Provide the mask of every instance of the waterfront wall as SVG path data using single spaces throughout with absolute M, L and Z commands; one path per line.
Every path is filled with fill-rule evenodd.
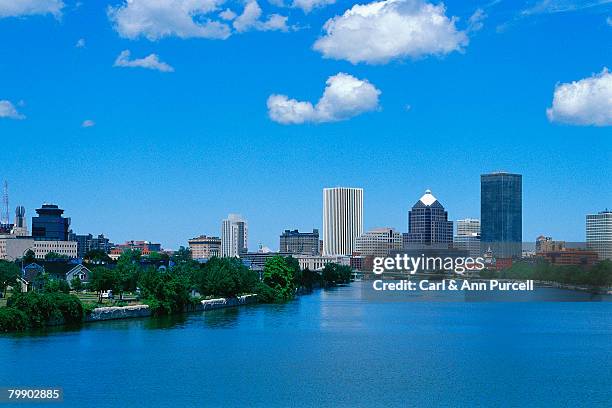
M 148 305 L 132 305 L 134 306 L 114 307 L 101 307 L 95 309 L 85 317 L 85 322 L 90 322 L 110 320 L 132 318 L 149 317 L 152 313 Z M 203 300 L 199 303 L 186 308 L 185 312 L 192 312 L 205 311 L 230 307 L 235 307 L 244 305 L 257 303 L 257 295 L 244 295 L 236 298 L 222 298 Z
M 198 309 L 204 311 L 222 308 L 228 307 L 232 307 L 244 305 L 257 303 L 257 295 L 245 295 L 234 298 L 222 298 L 206 300 L 202 300 Z
M 148 305 L 133 305 L 135 306 L 113 307 L 102 307 L 94 309 L 91 313 L 86 316 L 85 321 L 89 322 L 110 320 L 143 317 L 147 317 L 151 315 L 151 311 Z

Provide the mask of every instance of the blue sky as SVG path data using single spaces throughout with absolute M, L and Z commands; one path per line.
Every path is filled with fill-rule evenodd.
M 0 5 L 0 116 L 0 138 L 5 156 L 0 177 L 9 181 L 11 206 L 26 205 L 28 219 L 42 202 L 55 202 L 65 209 L 77 233 L 104 233 L 116 242 L 131 239 L 159 240 L 165 247 L 176 248 L 194 235 L 220 235 L 220 222 L 230 211 L 242 214 L 249 221 L 249 247 L 254 250 L 260 243 L 276 249 L 281 230 L 321 228 L 322 187 L 336 186 L 364 187 L 365 229 L 386 225 L 407 230 L 407 211 L 428 187 L 447 209 L 451 219 L 480 216 L 479 174 L 502 169 L 523 174 L 523 232 L 526 242 L 543 233 L 564 240 L 584 240 L 584 215 L 612 207 L 612 75 L 603 70 L 612 67 L 612 4 L 608 1 L 446 1 L 444 11 L 419 0 L 394 0 L 377 5 L 365 2 L 306 0 L 294 3 L 260 0 L 252 16 L 243 12 L 246 3 L 215 0 L 156 0 L 150 4 L 177 6 L 199 4 L 202 8 L 190 23 L 144 9 L 129 9 L 124 1 L 74 3 L 68 0 L 17 0 L 14 6 Z M 430 13 L 447 18 L 438 27 L 424 28 L 418 47 L 405 29 Z M 360 3 L 375 15 L 347 34 L 342 25 L 355 23 L 347 10 Z M 228 38 L 205 38 L 204 23 L 217 20 L 215 35 Z M 227 9 L 243 17 L 241 25 L 218 16 Z M 282 95 L 282 106 L 268 107 L 270 95 Z M 334 33 L 325 30 L 324 23 L 335 16 Z M 116 61 L 123 50 L 130 50 L 129 58 Z M 312 45 L 326 37 L 325 47 Z

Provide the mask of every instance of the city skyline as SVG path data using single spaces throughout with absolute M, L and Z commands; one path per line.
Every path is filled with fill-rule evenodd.
M 58 203 L 74 219 L 73 229 L 82 233 L 103 233 L 117 241 L 146 238 L 174 247 L 199 234 L 219 234 L 218 222 L 230 212 L 242 213 L 250 222 L 250 243 L 277 247 L 277 235 L 285 229 L 322 229 L 320 190 L 335 185 L 364 187 L 365 229 L 388 225 L 404 231 L 406 212 L 415 196 L 428 188 L 436 192 L 449 211 L 449 219 L 479 217 L 479 175 L 500 170 L 524 174 L 524 237 L 530 239 L 544 233 L 572 241 L 584 241 L 584 215 L 611 207 L 610 166 L 612 155 L 609 57 L 612 28 L 607 22 L 612 4 L 577 0 L 563 1 L 484 2 L 404 0 L 360 3 L 371 12 L 371 25 L 351 21 L 356 2 L 320 2 L 307 10 L 249 0 L 250 20 L 244 2 L 230 2 L 193 20 L 185 0 L 154 2 L 175 19 L 164 20 L 143 1 L 76 2 L 31 0 L 41 8 L 0 7 L 0 36 L 11 39 L 0 53 L 0 131 L 6 162 L 0 177 L 9 180 L 12 206 L 22 204 L 30 215 L 44 202 Z M 210 16 L 228 30 L 222 38 L 206 38 L 199 24 Z M 421 27 L 427 40 L 418 47 L 400 27 Z M 352 23 L 368 42 L 354 41 L 343 27 Z M 330 34 L 328 22 L 334 22 L 336 36 Z M 443 26 L 430 27 L 435 16 Z M 383 30 L 390 20 L 401 22 Z
M 248 217 L 232 213 L 228 216 L 223 218 L 221 224 L 222 224 L 218 231 L 201 231 L 190 237 L 185 236 L 176 247 L 172 246 L 165 239 L 152 239 L 148 237 L 136 236 L 139 234 L 132 234 L 125 238 L 117 239 L 110 237 L 108 233 L 104 231 L 88 231 L 74 230 L 70 224 L 73 235 L 91 234 L 96 235 L 101 233 L 116 244 L 141 239 L 151 242 L 157 242 L 161 243 L 164 249 L 176 250 L 181 246 L 188 247 L 187 242 L 194 237 L 203 235 L 211 237 L 221 237 L 223 234 L 223 224 L 230 219 L 234 219 L 250 224 Z M 269 242 L 255 242 L 250 239 L 246 239 L 249 251 L 256 251 L 259 246 L 267 247 L 275 251 L 279 251 L 278 236 L 289 229 L 297 229 L 301 232 L 308 231 L 308 227 L 304 228 L 294 228 L 294 225 L 301 224 L 306 224 L 302 221 L 296 221 L 280 230 Z M 585 239 L 573 240 L 551 234 L 549 230 L 540 232 L 534 237 L 529 236 L 527 237 L 523 236 L 523 242 L 535 242 L 537 237 L 542 234 L 552 236 L 560 240 L 579 242 L 585 242 L 586 239 L 585 224 L 585 217 L 590 214 L 597 214 L 603 211 L 608 211 L 608 206 L 600 210 L 595 210 L 583 215 L 582 233 L 585 237 Z M 408 232 L 408 228 L 397 227 L 389 223 L 377 225 L 364 226 L 362 233 L 374 231 L 378 228 L 392 228 L 402 233 Z M 454 224 L 458 221 L 466 221 L 470 219 L 477 220 L 480 225 L 481 213 L 476 216 L 466 217 L 458 217 L 454 218 L 449 215 L 449 220 Z M 26 209 L 25 217 L 27 228 L 30 231 L 32 227 L 32 218 L 33 214 L 29 214 Z M 71 224 L 73 217 L 69 216 L 71 212 L 60 205 L 58 211 L 67 213 L 68 222 Z M 58 204 L 45 202 L 37 207 L 45 208 L 49 207 L 53 208 Z M 404 224 L 409 217 L 411 206 L 406 209 Z M 345 188 L 353 189 L 356 187 L 327 187 L 322 190 Z M 20 204 L 16 206 L 18 212 L 22 213 L 24 210 Z M 364 225 L 367 218 L 367 210 L 363 211 Z M 15 214 L 10 216 L 11 223 L 15 222 Z M 432 193 L 427 189 L 424 197 Z M 365 201 L 367 195 L 364 191 L 363 200 Z M 251 236 L 251 226 L 247 235 Z M 323 208 L 321 205 L 321 213 L 323 213 Z M 315 226 L 313 229 L 320 229 Z

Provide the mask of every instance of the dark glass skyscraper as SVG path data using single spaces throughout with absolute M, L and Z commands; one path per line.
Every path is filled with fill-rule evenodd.
M 512 174 L 504 172 L 493 173 L 481 175 L 481 248 L 483 252 L 491 248 L 494 256 L 504 258 L 521 256 L 522 243 L 522 176 L 518 174 Z
M 409 232 L 403 236 L 403 248 L 433 247 L 448 248 L 453 241 L 453 225 L 452 221 L 448 221 L 448 215 L 441 203 L 433 196 L 430 190 L 426 190 L 425 193 L 409 212 Z
M 68 234 L 70 223 L 70 218 L 63 217 L 64 210 L 60 209 L 57 205 L 51 204 L 43 204 L 42 208 L 36 209 L 37 216 L 32 218 L 32 236 L 38 240 L 51 240 L 64 241 L 68 240 Z

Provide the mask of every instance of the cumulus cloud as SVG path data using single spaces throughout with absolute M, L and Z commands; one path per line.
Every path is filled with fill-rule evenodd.
M 469 43 L 465 32 L 458 30 L 455 25 L 456 18 L 445 16 L 446 9 L 443 4 L 434 5 L 421 0 L 385 0 L 362 5 L 356 5 L 341 15 L 328 20 L 323 27 L 325 34 L 315 42 L 314 49 L 322 53 L 327 58 L 348 60 L 354 64 L 361 62 L 376 64 L 385 63 L 393 59 L 399 59 L 408 57 L 417 58 L 429 55 L 443 55 L 460 50 Z
M 61 11 L 65 4 L 60 0 L 4 0 L 0 2 L 0 18 L 5 17 L 17 17 L 21 16 L 43 14 L 41 15 L 51 14 L 57 17 L 61 16 Z
M 262 14 L 262 10 L 256 0 L 249 0 L 245 5 L 244 9 L 242 14 L 235 18 L 233 22 L 233 26 L 236 31 L 241 32 L 250 30 L 271 31 L 275 30 L 286 31 L 288 30 L 286 23 L 288 17 L 277 14 L 270 15 L 267 20 L 263 21 L 260 18 Z
M 595 74 L 590 77 L 569 83 L 558 84 L 555 88 L 552 105 L 546 112 L 549 120 L 552 122 L 580 125 L 612 126 L 612 74 L 605 67 L 600 74 Z
M 305 12 L 308 13 L 315 8 L 324 7 L 324 6 L 334 4 L 336 0 L 294 0 L 291 4 L 292 7 L 301 9 Z
M 139 67 L 149 69 L 157 70 L 163 72 L 173 72 L 174 68 L 166 63 L 159 60 L 159 56 L 155 54 L 151 54 L 146 57 L 139 59 L 130 59 L 130 50 L 123 50 L 119 55 L 115 61 L 114 66 L 117 67 Z
M 76 42 L 75 47 L 78 48 L 84 48 L 86 45 L 85 39 L 83 38 L 81 38 Z
M 611 26 L 612 28 L 612 17 L 607 17 L 606 19 L 606 23 L 609 25 L 607 26 Z
M 223 19 L 229 21 L 230 21 L 236 18 L 237 16 L 237 14 L 231 10 L 229 9 L 227 9 L 219 13 L 219 16 Z
M 300 124 L 309 122 L 316 123 L 331 122 L 345 120 L 365 112 L 372 111 L 379 108 L 379 96 L 381 92 L 367 80 L 361 80 L 345 73 L 339 73 L 328 78 L 323 95 L 315 105 L 310 102 L 297 101 L 285 95 L 273 94 L 268 98 L 267 103 L 269 117 L 274 121 L 283 124 Z
M 193 38 L 226 39 L 231 35 L 231 29 L 227 24 L 210 19 L 207 15 L 217 10 L 224 0 L 128 0 L 117 7 L 108 6 L 108 15 L 119 35 L 126 38 L 134 39 L 142 36 L 152 41 L 168 36 L 176 36 L 182 38 Z
M 14 105 L 8 100 L 0 100 L 0 118 L 16 119 L 17 120 L 25 119 L 24 115 L 18 112 Z
M 95 126 L 95 122 L 93 120 L 89 119 L 85 120 L 84 120 L 81 125 L 83 128 L 87 128 Z

